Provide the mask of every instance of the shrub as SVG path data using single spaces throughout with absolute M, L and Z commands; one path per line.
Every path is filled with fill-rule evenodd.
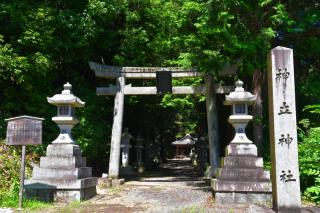
M 300 134 L 301 140 L 299 144 L 299 157 L 300 177 L 301 187 L 304 197 L 309 200 L 318 204 L 320 204 L 320 166 L 319 168 L 320 162 L 320 127 L 312 128 L 307 131 L 306 134 Z
M 21 146 L 7 146 L 4 141 L 5 140 L 0 140 L 0 200 L 0 207 L 17 207 L 18 205 L 19 196 L 18 195 L 20 183 L 20 176 L 21 154 Z M 30 177 L 32 169 L 30 165 L 38 159 L 38 155 L 33 152 L 27 152 L 26 157 L 26 178 Z M 30 200 L 25 200 L 24 205 L 29 208 L 38 208 L 43 206 L 42 202 Z

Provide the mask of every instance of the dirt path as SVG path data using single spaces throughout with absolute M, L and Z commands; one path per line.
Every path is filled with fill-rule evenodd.
M 45 210 L 39 212 L 53 213 L 51 212 L 87 212 L 92 213 L 96 212 L 117 213 L 141 212 L 170 213 L 192 213 L 190 212 L 199 213 L 250 213 L 269 213 L 274 212 L 269 208 L 252 205 L 214 205 L 210 183 L 203 181 L 191 165 L 190 161 L 186 160 L 170 160 L 165 164 L 161 165 L 157 172 L 153 172 L 149 173 L 144 177 L 127 180 L 125 184 L 114 188 L 99 189 L 97 196 L 87 201 L 66 206 L 58 206 Z M 316 211 L 301 211 L 304 212 L 318 212 Z
M 212 191 L 209 182 L 204 182 L 191 165 L 190 160 L 175 160 L 170 160 L 165 164 L 161 165 L 158 172 L 149 173 L 148 176 L 137 179 L 127 180 L 126 183 L 118 188 L 113 189 L 99 190 L 100 195 L 89 201 L 91 203 L 101 207 L 99 211 L 108 212 L 157 212 L 161 213 L 170 212 L 224 212 L 257 212 L 257 209 L 264 209 L 260 212 L 272 212 L 265 208 L 261 208 L 256 206 L 241 205 L 233 206 L 213 206 Z M 103 209 L 102 210 L 103 206 L 108 207 Z
M 157 173 L 151 173 L 146 177 L 138 179 L 133 179 L 128 181 L 118 189 L 120 190 L 111 195 L 103 191 L 99 191 L 103 193 L 92 201 L 97 204 L 109 204 L 124 205 L 131 208 L 136 208 L 135 211 L 152 212 L 177 212 L 193 208 L 205 206 L 210 200 L 212 196 L 210 187 L 199 177 L 190 165 L 190 161 L 176 160 L 170 160 L 167 164 L 163 164 Z

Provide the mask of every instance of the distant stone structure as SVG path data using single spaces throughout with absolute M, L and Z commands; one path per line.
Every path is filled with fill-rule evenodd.
M 202 173 L 207 169 L 205 168 L 209 165 L 208 162 L 208 149 L 209 149 L 208 145 L 208 141 L 205 137 L 201 137 L 196 141 L 195 145 L 195 149 L 196 155 L 197 165 L 201 173 Z
M 132 147 L 130 143 L 130 141 L 133 136 L 129 133 L 128 128 L 124 128 L 124 132 L 122 133 L 121 142 L 121 158 L 122 164 L 120 168 L 120 175 L 124 176 L 128 176 L 133 175 L 133 170 L 131 166 L 129 165 L 130 149 Z
M 234 138 L 226 148 L 226 156 L 222 160 L 222 168 L 218 169 L 217 174 L 217 178 L 212 180 L 212 185 L 216 202 L 221 204 L 226 203 L 232 204 L 237 203 L 271 203 L 271 188 L 270 175 L 269 171 L 264 171 L 263 166 L 263 160 L 261 157 L 257 157 L 257 147 L 246 137 L 245 129 L 247 124 L 252 118 L 252 116 L 248 115 L 248 105 L 253 103 L 255 101 L 256 97 L 250 93 L 244 91 L 242 81 L 238 80 L 236 83 L 236 87 L 235 91 L 226 96 L 225 105 L 232 105 L 233 113 L 228 120 L 233 126 L 235 130 L 235 134 Z
M 48 102 L 58 107 L 58 111 L 57 116 L 52 118 L 53 121 L 57 123 L 60 129 L 60 134 L 47 148 L 46 157 L 41 157 L 39 166 L 34 167 L 33 172 L 32 180 L 26 180 L 25 185 L 27 197 L 34 198 L 45 201 L 59 201 L 66 202 L 76 200 L 86 200 L 96 195 L 96 190 L 97 178 L 92 177 L 92 170 L 90 167 L 86 167 L 86 159 L 82 155 L 80 147 L 74 141 L 71 134 L 71 129 L 79 122 L 74 115 L 74 107 L 83 107 L 85 103 L 81 101 L 78 97 L 74 96 L 71 91 L 72 85 L 68 83 L 64 85 L 64 89 L 61 94 L 57 94 L 51 98 L 47 98 Z
M 193 138 L 190 134 L 186 134 L 184 137 L 171 143 L 172 145 L 176 147 L 175 157 L 178 158 L 190 157 L 190 153 L 192 148 L 195 144 L 195 138 Z
M 143 150 L 144 148 L 143 143 L 143 139 L 141 135 L 142 134 L 138 134 L 136 141 L 136 145 L 135 147 L 136 151 L 137 165 L 137 172 L 139 173 L 143 173 L 145 170 L 145 168 L 142 157 L 143 157 Z

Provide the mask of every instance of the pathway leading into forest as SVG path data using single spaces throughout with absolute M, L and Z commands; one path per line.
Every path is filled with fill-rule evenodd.
M 57 206 L 36 212 L 56 213 L 57 212 L 71 212 L 92 213 L 96 212 L 109 213 L 129 213 L 133 212 L 176 213 L 229 213 L 270 213 L 274 212 L 270 208 L 253 205 L 214 205 L 210 183 L 204 182 L 192 166 L 190 160 L 184 160 L 172 159 L 160 166 L 157 172 L 148 172 L 146 176 L 127 180 L 125 184 L 118 187 L 101 189 L 98 189 L 98 195 L 87 201 L 72 205 L 66 206 Z M 304 208 L 302 213 L 320 213 L 318 208 Z
M 261 210 L 261 212 L 273 212 L 266 208 L 262 208 L 255 206 L 241 205 L 233 206 L 213 205 L 212 198 L 212 191 L 209 182 L 204 182 L 192 166 L 190 160 L 172 159 L 160 166 L 157 172 L 153 172 L 144 177 L 126 181 L 126 183 L 118 188 L 111 190 L 99 190 L 100 195 L 97 196 L 93 199 L 90 202 L 95 204 L 95 208 L 102 212 L 157 212 L 161 213 L 170 212 L 249 212 L 259 212 L 256 210 Z

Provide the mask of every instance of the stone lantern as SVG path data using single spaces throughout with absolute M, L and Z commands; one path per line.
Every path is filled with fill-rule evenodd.
M 57 124 L 60 129 L 60 133 L 58 137 L 52 142 L 53 144 L 58 143 L 71 143 L 71 144 L 75 143 L 73 139 L 72 140 L 71 129 L 80 121 L 76 118 L 75 117 L 74 108 L 79 107 L 83 107 L 86 103 L 82 101 L 79 98 L 72 94 L 71 89 L 72 89 L 72 85 L 68 83 L 67 83 L 65 84 L 64 85 L 64 90 L 60 93 L 62 94 L 57 94 L 50 98 L 48 97 L 47 99 L 50 104 L 57 106 L 57 116 L 52 118 L 53 121 Z
M 247 137 L 245 133 L 245 129 L 252 116 L 248 114 L 248 105 L 253 104 L 257 97 L 249 92 L 244 91 L 242 81 L 238 80 L 235 84 L 236 86 L 235 91 L 226 96 L 225 105 L 232 105 L 232 114 L 228 120 L 233 126 L 235 130 L 235 135 L 233 139 L 226 148 L 226 157 L 222 158 L 222 168 L 218 168 L 216 174 L 216 179 L 211 180 L 216 203 L 222 204 L 226 203 L 230 204 L 247 203 L 264 203 L 266 204 L 271 202 L 271 188 L 270 175 L 269 171 L 264 171 L 263 166 L 263 159 L 257 156 L 257 147 Z
M 26 181 L 26 193 L 28 198 L 34 198 L 45 201 L 50 201 L 67 202 L 77 200 L 79 201 L 88 199 L 96 195 L 97 178 L 92 176 L 92 168 L 86 166 L 86 158 L 82 156 L 80 146 L 76 144 L 71 135 L 71 130 L 79 121 L 74 116 L 74 107 L 83 107 L 85 103 L 81 101 L 78 97 L 74 96 L 71 91 L 72 85 L 68 83 L 64 85 L 64 89 L 61 94 L 57 94 L 50 98 L 47 98 L 48 102 L 58 107 L 58 111 L 57 116 L 51 119 L 60 127 L 60 134 L 51 144 L 47 146 L 46 156 L 40 158 L 40 165 L 33 168 L 32 179 Z
M 129 165 L 129 159 L 131 144 L 130 146 L 130 141 L 132 137 L 132 135 L 128 132 L 128 128 L 125 128 L 123 133 L 122 136 L 121 146 L 122 150 L 122 166 L 124 167 L 128 167 Z
M 229 116 L 228 122 L 232 124 L 235 130 L 235 135 L 231 143 L 240 143 L 251 144 L 252 142 L 247 137 L 245 131 L 245 129 L 249 121 L 252 120 L 252 116 L 248 114 L 248 105 L 252 105 L 255 101 L 257 97 L 249 92 L 244 91 L 243 87 L 243 82 L 239 80 L 235 83 L 236 86 L 235 91 L 230 93 L 229 95 L 226 95 L 226 99 L 224 103 L 226 105 L 231 105 L 232 107 L 232 114 L 233 115 Z
M 144 165 L 142 161 L 143 143 L 143 139 L 141 135 L 142 134 L 138 134 L 136 141 L 136 147 L 135 145 L 136 150 L 137 164 L 137 169 L 138 173 L 142 173 L 146 170 L 145 169 Z
M 124 132 L 122 133 L 121 142 L 121 151 L 122 149 L 121 158 L 122 165 L 120 168 L 120 174 L 124 176 L 129 176 L 133 174 L 133 172 L 132 168 L 129 164 L 130 149 L 131 147 L 130 140 L 131 140 L 133 136 L 129 133 L 128 128 L 124 128 Z

